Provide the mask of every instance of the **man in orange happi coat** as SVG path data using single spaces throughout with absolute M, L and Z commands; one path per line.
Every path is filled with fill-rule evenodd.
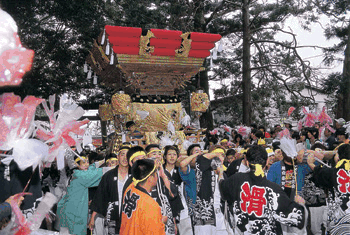
M 152 160 L 148 159 L 142 159 L 135 162 L 132 168 L 133 183 L 126 189 L 123 199 L 122 214 L 122 219 L 120 231 L 120 235 L 137 235 L 141 234 L 150 235 L 165 235 L 164 219 L 166 222 L 161 213 L 161 209 L 157 202 L 150 196 L 151 190 L 156 186 L 158 178 L 157 172 L 158 164 Z

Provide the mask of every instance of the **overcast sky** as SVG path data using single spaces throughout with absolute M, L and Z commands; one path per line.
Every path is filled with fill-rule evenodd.
M 316 23 L 312 24 L 311 31 L 307 31 L 301 28 L 300 25 L 299 19 L 294 17 L 287 20 L 285 26 L 291 28 L 293 32 L 297 35 L 298 45 L 314 45 L 323 47 L 330 46 L 338 42 L 338 40 L 334 39 L 330 40 L 326 40 L 324 33 L 324 29 L 322 29 L 321 25 Z M 324 71 L 325 75 L 330 72 L 337 71 L 342 71 L 343 63 L 335 63 L 333 67 L 329 68 L 322 64 L 323 55 L 321 49 L 308 48 L 304 48 L 299 50 L 299 52 L 302 57 L 310 61 L 313 67 L 320 68 L 324 68 L 323 73 Z M 214 99 L 213 89 L 221 88 L 221 82 L 214 81 L 210 81 L 210 100 Z M 320 19 L 324 28 L 329 22 L 326 17 Z M 281 36 L 276 39 L 282 40 L 289 39 Z M 230 84 L 229 78 L 227 81 L 223 81 L 223 83 Z

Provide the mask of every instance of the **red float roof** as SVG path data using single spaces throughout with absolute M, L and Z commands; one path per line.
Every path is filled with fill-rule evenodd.
M 108 40 L 108 41 L 112 46 L 114 53 L 119 54 L 138 55 L 140 48 L 140 41 L 142 34 L 142 28 L 129 27 L 113 26 L 105 25 L 105 36 Z M 149 45 L 153 48 L 153 52 L 150 53 L 151 56 L 176 56 L 176 50 L 180 49 L 184 40 L 182 36 L 184 33 L 180 31 L 157 29 L 149 29 L 154 34 L 149 40 Z M 215 46 L 215 42 L 221 39 L 221 35 L 214 34 L 191 32 L 188 37 L 191 47 L 187 57 L 200 58 L 204 58 L 210 55 L 210 50 Z M 101 42 L 102 45 L 105 42 Z

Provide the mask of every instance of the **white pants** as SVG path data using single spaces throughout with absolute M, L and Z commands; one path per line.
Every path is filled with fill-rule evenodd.
M 326 223 L 324 214 L 326 213 L 327 206 L 322 206 L 320 207 L 309 207 L 310 215 L 310 219 L 311 219 L 310 223 L 311 227 L 310 226 L 311 232 L 315 235 L 321 235 L 322 233 L 322 228 L 321 226 L 323 223 L 326 228 Z
M 107 235 L 107 230 L 104 225 L 104 218 L 101 214 L 97 214 L 95 217 L 95 225 L 93 231 L 93 235 Z
M 193 233 L 191 221 L 190 217 L 187 217 L 187 218 L 180 220 L 180 221 L 177 225 L 177 226 L 179 230 L 179 234 L 184 235 L 193 235 Z
M 211 225 L 206 225 L 194 226 L 195 231 L 195 235 L 232 235 L 233 233 L 232 229 L 229 227 L 228 223 L 229 222 L 225 223 L 225 219 L 224 216 L 221 211 L 220 212 L 216 214 L 216 227 L 215 227 Z M 227 228 L 226 225 L 226 223 L 227 224 Z

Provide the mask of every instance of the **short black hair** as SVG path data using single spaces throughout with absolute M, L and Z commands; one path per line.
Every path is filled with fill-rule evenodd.
M 242 142 L 243 138 L 241 134 L 237 134 L 234 139 L 235 143 L 237 140 L 237 138 L 240 138 L 240 142 L 241 140 Z
M 106 155 L 105 160 L 106 161 L 109 159 L 113 158 L 117 158 L 117 155 L 113 153 L 110 153 Z
M 317 142 L 313 145 L 312 145 L 310 149 L 313 150 L 319 149 L 326 150 L 326 148 L 321 142 Z
M 300 137 L 302 136 L 306 136 L 304 137 L 308 138 L 307 132 L 306 131 L 302 131 L 300 135 Z
M 262 125 L 261 124 L 258 128 L 259 130 L 262 129 L 265 131 L 266 130 L 264 126 Z
M 160 146 L 157 144 L 150 144 L 148 145 L 147 145 L 145 149 L 146 153 L 149 153 L 150 152 L 152 148 L 156 148 L 160 149 Z
M 292 135 L 292 139 L 294 139 L 299 140 L 300 138 L 300 136 L 298 132 L 294 132 Z
M 142 151 L 146 151 L 140 146 L 134 146 L 128 150 L 127 154 L 127 158 L 128 162 L 129 162 L 132 155 L 137 152 Z
M 260 164 L 263 168 L 266 164 L 266 160 L 267 162 L 268 155 L 265 149 L 265 148 L 260 145 L 252 145 L 248 150 L 246 154 L 246 158 L 250 164 Z
M 118 151 L 124 150 L 125 149 L 130 150 L 130 147 L 126 146 L 121 146 Z
M 94 162 L 99 161 L 104 159 L 104 158 L 102 154 L 98 154 L 97 152 L 92 151 L 88 154 L 89 164 L 92 164 L 93 160 Z
M 254 129 L 257 129 L 257 124 L 255 123 L 251 123 L 250 126 L 251 127 Z
M 339 158 L 340 160 L 345 159 L 350 159 L 350 145 L 348 144 L 343 144 L 339 146 L 338 150 Z
M 140 159 L 133 164 L 131 171 L 133 177 L 137 180 L 141 180 L 145 178 L 153 169 L 155 164 L 154 160 L 148 159 Z
M 236 153 L 235 149 L 231 149 L 233 148 L 229 149 L 228 149 L 226 153 L 226 157 L 230 155 L 235 155 Z
M 337 129 L 335 133 L 337 137 L 339 135 L 344 135 L 346 139 L 347 137 L 348 139 L 348 133 L 347 135 L 345 127 L 340 127 L 342 128 Z
M 309 132 L 313 135 L 315 139 L 318 139 L 319 131 L 317 128 L 313 127 L 309 127 L 308 129 L 307 127 L 307 132 Z
M 189 157 L 192 153 L 192 150 L 196 147 L 200 147 L 200 145 L 198 144 L 193 144 L 189 146 L 187 150 L 187 154 Z
M 274 151 L 278 149 L 280 149 L 280 143 L 281 142 L 277 141 L 272 143 L 272 147 Z
M 135 123 L 134 121 L 128 121 L 126 124 L 126 128 L 128 128 L 136 124 Z
M 262 131 L 258 130 L 257 130 L 254 135 L 258 138 L 265 138 L 265 137 Z

